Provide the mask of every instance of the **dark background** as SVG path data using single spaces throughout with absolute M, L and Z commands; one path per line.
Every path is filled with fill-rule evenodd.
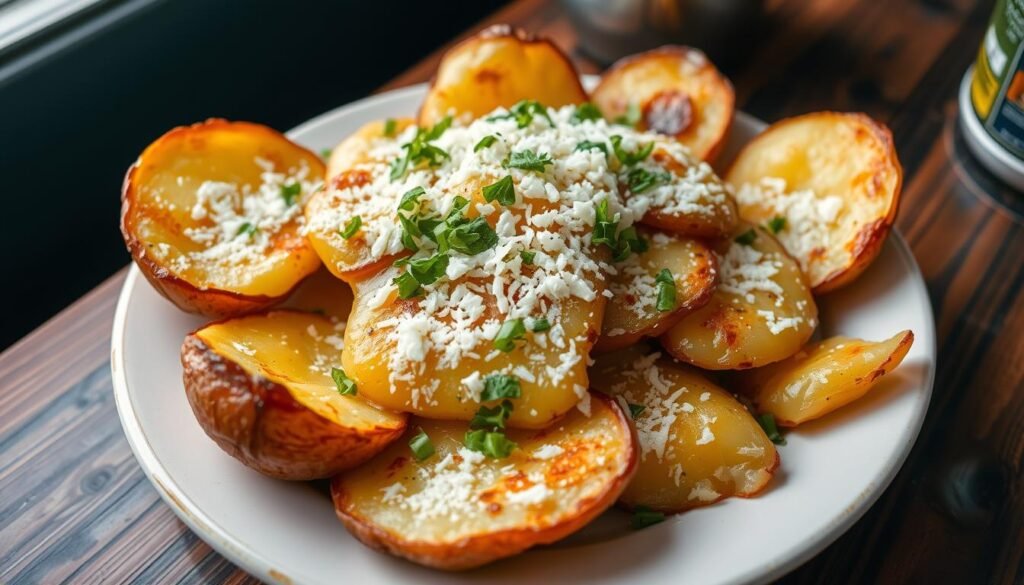
M 0 328 L 0 349 L 8 346 L 130 261 L 118 231 L 119 193 L 123 173 L 143 148 L 169 128 L 211 117 L 253 120 L 284 130 L 329 109 L 362 97 L 505 3 L 501 0 L 422 2 L 393 1 L 131 0 L 109 1 L 39 37 L 0 53 L 0 219 L 0 265 L 4 266 L 0 300 L 4 307 Z

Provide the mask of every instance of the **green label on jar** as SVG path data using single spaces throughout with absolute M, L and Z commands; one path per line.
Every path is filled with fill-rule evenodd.
M 975 111 L 987 132 L 1003 146 L 1018 157 L 1024 159 L 1024 58 L 1024 0 L 999 0 L 979 51 L 971 86 L 971 100 Z

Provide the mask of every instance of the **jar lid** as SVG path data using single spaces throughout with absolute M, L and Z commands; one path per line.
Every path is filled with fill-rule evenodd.
M 966 71 L 961 81 L 958 98 L 959 106 L 959 122 L 968 148 L 983 166 L 1016 190 L 1024 192 L 1024 162 L 1002 146 L 985 130 L 977 116 L 971 103 L 970 88 L 974 70 L 973 66 Z

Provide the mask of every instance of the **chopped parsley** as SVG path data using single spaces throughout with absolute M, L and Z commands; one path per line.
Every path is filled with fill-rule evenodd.
M 531 327 L 531 331 L 536 332 L 543 332 L 547 331 L 551 329 L 551 325 L 547 318 L 541 317 L 532 320 Z
M 638 124 L 641 118 L 641 111 L 639 107 L 636 103 L 631 102 L 624 113 L 613 120 L 613 123 L 623 125 L 634 127 Z
M 585 140 L 575 146 L 575 151 L 598 150 L 602 151 L 607 157 L 608 154 L 607 145 L 603 142 L 597 142 Z
M 756 239 L 757 235 L 755 230 L 752 228 L 744 232 L 734 238 L 734 241 L 742 245 L 749 246 L 753 244 Z
M 397 124 L 396 120 L 392 118 L 389 118 L 385 120 L 383 131 L 383 135 L 386 137 L 394 137 L 396 133 L 397 129 Z
M 677 302 L 676 295 L 677 294 L 675 281 L 671 272 L 667 269 L 662 269 L 658 274 L 655 280 L 657 288 L 657 300 L 656 307 L 659 312 L 666 312 L 674 310 Z
M 393 279 L 393 283 L 397 286 L 399 298 L 404 299 L 409 299 L 422 295 L 422 290 L 421 285 L 411 273 L 406 272 Z
M 544 154 L 538 155 L 530 149 L 511 153 L 510 158 L 505 161 L 503 165 L 507 168 L 515 168 L 537 172 L 544 172 L 546 166 L 555 164 L 548 154 Z
M 631 418 L 635 419 L 646 409 L 645 405 L 631 403 L 627 403 Z
M 595 121 L 603 118 L 603 114 L 597 106 L 590 102 L 585 102 L 578 105 L 569 120 L 571 124 L 577 125 L 585 121 Z
M 633 166 L 647 159 L 653 151 L 655 145 L 653 141 L 640 146 L 635 151 L 627 151 L 621 145 L 623 138 L 619 135 L 612 135 L 610 139 L 615 155 L 619 160 L 623 166 Z
M 362 225 L 361 217 L 357 215 L 351 218 L 346 224 L 343 230 L 340 231 L 340 235 L 345 239 L 349 239 L 358 232 Z
M 424 285 L 432 284 L 445 275 L 446 270 L 449 262 L 448 254 L 438 253 L 429 257 L 412 260 L 407 262 L 408 271 L 419 284 Z
M 414 211 L 418 203 L 418 199 L 426 193 L 424 188 L 421 186 L 417 186 L 403 194 L 397 208 L 401 210 Z
M 321 158 L 328 159 L 331 155 L 333 151 L 333 149 L 329 148 L 324 148 L 320 150 L 320 154 Z
M 775 444 L 782 445 L 786 445 L 786 440 L 778 428 L 774 416 L 770 413 L 761 413 L 756 417 L 758 422 L 770 440 Z
M 639 530 L 663 522 L 666 518 L 664 513 L 655 511 L 645 506 L 638 506 L 634 508 L 631 523 L 632 528 Z
M 409 442 L 409 447 L 417 461 L 423 461 L 433 455 L 436 451 L 434 446 L 428 435 L 421 428 L 418 434 L 413 437 Z
M 533 265 L 535 260 L 536 252 L 531 251 L 523 249 L 525 250 L 521 250 L 520 255 L 523 263 L 527 265 Z
M 467 431 L 464 437 L 464 445 L 470 450 L 482 453 L 490 458 L 500 459 L 508 457 L 516 447 L 516 443 L 508 439 L 503 432 L 489 431 L 482 429 Z
M 535 116 L 540 116 L 544 118 L 552 128 L 555 124 L 549 115 L 545 106 L 534 100 L 522 100 L 511 107 L 507 113 L 494 115 L 487 118 L 487 121 L 494 121 L 504 119 L 515 119 L 518 128 L 525 128 L 533 122 Z
M 399 212 L 397 215 L 402 228 L 401 242 L 406 249 L 412 252 L 417 252 L 419 248 L 414 238 L 422 236 L 419 225 Z
M 493 430 L 504 429 L 507 421 L 513 409 L 512 402 L 506 399 L 492 408 L 485 406 L 481 406 L 470 422 L 470 429 L 484 429 L 489 428 Z
M 493 341 L 494 348 L 504 352 L 510 352 L 516 348 L 515 342 L 525 337 L 526 329 L 522 318 L 508 320 L 503 323 Z
M 497 136 L 493 135 L 487 135 L 482 138 L 474 147 L 473 152 L 475 153 L 487 148 L 497 141 Z
M 482 188 L 482 193 L 485 201 L 490 202 L 496 200 L 503 205 L 509 206 L 514 204 L 516 200 L 513 181 L 511 175 L 507 175 L 495 183 L 486 186 Z
M 259 230 L 256 226 L 249 222 L 246 222 L 241 225 L 236 233 L 236 237 L 240 235 L 246 235 L 251 238 Z
M 481 402 L 487 402 L 500 399 L 518 398 L 522 395 L 519 381 L 515 376 L 504 374 L 492 374 L 484 377 L 484 386 L 480 398 Z
M 613 260 L 622 261 L 632 253 L 641 253 L 647 250 L 647 242 L 640 238 L 635 227 L 631 226 L 618 233 L 618 226 L 619 220 L 617 214 L 613 219 L 609 214 L 609 201 L 604 198 L 596 207 L 595 225 L 591 241 L 595 244 L 603 244 L 609 247 L 613 252 Z
M 337 388 L 337 392 L 341 395 L 356 395 L 357 393 L 356 382 L 349 378 L 342 368 L 332 367 L 331 372 L 331 376 Z
M 446 252 L 450 249 L 472 256 L 489 249 L 497 244 L 498 236 L 484 218 L 478 217 L 468 221 L 460 217 L 460 221 L 453 226 L 447 221 L 436 226 L 433 232 L 440 251 Z
M 671 175 L 667 172 L 651 172 L 641 168 L 632 168 L 627 175 L 627 181 L 630 191 L 635 194 L 642 193 L 659 184 L 667 184 L 671 179 Z
M 282 185 L 280 193 L 285 202 L 286 207 L 293 205 L 296 199 L 301 194 L 301 184 L 297 182 L 287 185 Z
M 451 157 L 447 152 L 429 143 L 439 137 L 451 126 L 452 120 L 449 115 L 430 129 L 419 128 L 411 142 L 401 145 L 406 154 L 392 161 L 390 168 L 390 178 L 393 182 L 405 175 L 408 170 L 424 163 L 431 167 L 440 166 L 444 160 Z
M 786 218 L 783 216 L 776 216 L 767 222 L 766 227 L 773 234 L 777 234 L 781 231 L 786 228 L 787 222 Z

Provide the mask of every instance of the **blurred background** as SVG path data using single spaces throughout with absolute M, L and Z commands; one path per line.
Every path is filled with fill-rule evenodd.
M 313 116 L 368 94 L 503 4 L 501 0 L 446 0 L 442 2 L 394 2 L 287 0 L 0 0 L 0 190 L 4 203 L 0 233 L 0 265 L 5 267 L 0 303 L 18 309 L 5 312 L 0 323 L 0 350 L 10 345 L 130 262 L 114 220 L 119 213 L 119 191 L 124 171 L 147 144 L 171 127 L 213 117 L 254 120 L 285 130 Z

